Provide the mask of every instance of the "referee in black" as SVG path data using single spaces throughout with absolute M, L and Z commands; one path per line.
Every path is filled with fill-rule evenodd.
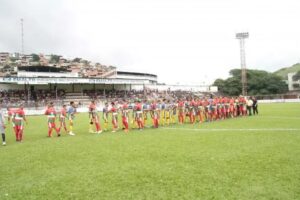
M 253 115 L 258 115 L 258 103 L 256 98 L 254 97 L 252 97 L 253 105 L 252 104 L 253 111 Z

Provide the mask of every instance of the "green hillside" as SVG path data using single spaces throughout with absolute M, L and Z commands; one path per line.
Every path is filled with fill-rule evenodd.
M 285 79 L 287 79 L 287 75 L 288 73 L 300 71 L 300 63 L 296 63 L 298 64 L 295 64 L 290 67 L 282 68 L 274 72 L 274 74 L 278 75 L 284 78 Z

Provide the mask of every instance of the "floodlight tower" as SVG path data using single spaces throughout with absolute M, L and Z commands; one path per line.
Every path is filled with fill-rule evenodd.
M 245 96 L 247 95 L 247 84 L 246 67 L 245 50 L 245 39 L 249 37 L 249 33 L 247 32 L 242 32 L 240 33 L 236 33 L 236 39 L 239 39 L 240 41 L 240 51 L 241 69 L 241 73 L 242 91 L 242 95 Z

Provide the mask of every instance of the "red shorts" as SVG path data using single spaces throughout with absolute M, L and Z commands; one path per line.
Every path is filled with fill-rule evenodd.
M 55 122 L 48 122 L 48 127 L 51 128 L 56 128 Z
M 23 130 L 23 125 L 15 125 L 14 129 L 15 127 L 15 130 L 19 130 L 17 131 L 22 130 Z

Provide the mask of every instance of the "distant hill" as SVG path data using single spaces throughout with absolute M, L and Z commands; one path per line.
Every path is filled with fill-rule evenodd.
M 274 72 L 274 74 L 278 75 L 284 78 L 285 79 L 287 79 L 287 74 L 292 72 L 296 72 L 300 71 L 300 63 L 296 63 L 298 64 L 295 64 L 290 67 L 282 68 Z

